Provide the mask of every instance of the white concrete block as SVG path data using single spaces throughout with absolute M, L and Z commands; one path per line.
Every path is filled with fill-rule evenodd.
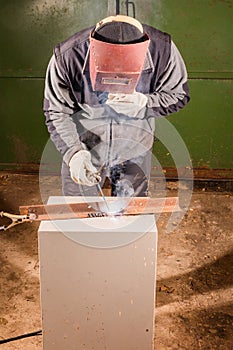
M 39 229 L 39 247 L 42 313 L 43 321 L 43 350 L 50 350 L 143 350 L 153 350 L 156 266 L 157 240 L 157 231 L 154 215 L 139 215 L 137 216 L 124 216 L 116 218 L 103 217 L 97 218 L 65 220 L 42 222 Z M 51 197 L 48 203 L 64 203 L 64 197 Z M 65 197 L 66 201 L 75 202 L 84 201 L 79 197 Z

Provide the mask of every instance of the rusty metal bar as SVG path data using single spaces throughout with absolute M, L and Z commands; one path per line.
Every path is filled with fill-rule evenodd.
M 53 220 L 77 218 L 85 218 L 116 215 L 129 215 L 152 214 L 177 211 L 181 211 L 177 197 L 159 198 L 136 197 L 134 198 L 122 198 L 123 207 L 118 211 L 106 212 L 106 208 L 102 202 L 73 203 L 61 204 L 35 205 L 29 206 L 20 206 L 20 215 L 33 215 L 35 221 L 48 220 Z M 119 201 L 118 197 L 108 198 L 108 206 L 114 208 L 114 206 Z M 126 204 L 124 208 L 124 203 Z

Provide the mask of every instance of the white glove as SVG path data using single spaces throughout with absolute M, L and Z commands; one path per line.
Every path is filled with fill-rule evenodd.
M 147 102 L 147 98 L 144 94 L 137 92 L 132 93 L 134 94 L 113 94 L 109 93 L 106 103 L 107 104 L 117 112 L 117 113 L 124 114 L 130 117 L 136 117 L 140 110 L 146 106 Z
M 97 184 L 101 179 L 102 178 L 98 175 L 97 170 L 93 165 L 91 161 L 91 155 L 89 151 L 85 150 L 82 150 L 74 154 L 69 163 L 70 171 L 72 180 L 77 183 L 81 185 L 92 186 Z

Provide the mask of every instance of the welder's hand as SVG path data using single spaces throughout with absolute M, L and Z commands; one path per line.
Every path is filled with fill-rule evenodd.
M 144 94 L 137 92 L 132 93 L 134 94 L 113 94 L 109 93 L 106 103 L 107 104 L 117 112 L 117 113 L 124 114 L 130 117 L 136 117 L 139 112 L 146 106 L 147 102 L 147 98 Z
M 97 184 L 101 179 L 102 178 L 98 175 L 97 170 L 93 165 L 91 161 L 91 155 L 89 151 L 85 150 L 82 150 L 74 154 L 69 163 L 70 172 L 72 180 L 77 183 L 81 185 L 92 186 Z

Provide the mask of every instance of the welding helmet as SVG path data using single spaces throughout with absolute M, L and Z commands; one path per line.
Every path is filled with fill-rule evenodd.
M 94 91 L 104 91 L 114 93 L 132 93 L 134 92 L 143 68 L 149 43 L 149 37 L 143 30 L 141 23 L 134 18 L 128 16 L 119 15 L 108 17 L 99 22 L 90 34 L 90 56 L 89 60 L 90 66 L 90 75 L 92 87 Z

